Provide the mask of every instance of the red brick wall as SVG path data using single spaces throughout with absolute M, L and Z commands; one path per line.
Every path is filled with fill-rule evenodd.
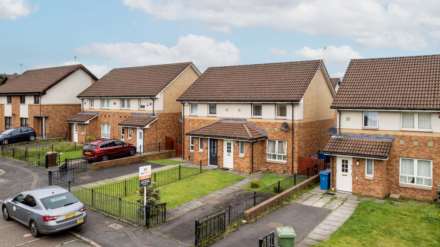
M 44 115 L 49 117 L 46 120 L 46 134 L 48 138 L 71 138 L 69 124 L 66 124 L 68 118 L 73 115 L 81 111 L 81 107 L 80 104 L 75 104 L 67 105 L 69 104 L 61 105 L 36 105 L 32 104 L 28 106 L 29 123 L 30 127 L 35 128 L 38 135 L 41 135 L 40 120 L 39 120 L 33 116 Z
M 12 128 L 16 128 L 20 127 L 20 96 L 13 96 L 11 97 L 12 101 L 12 107 L 11 105 L 12 114 L 12 119 L 11 126 Z
M 5 122 L 4 117 L 4 111 L 5 107 L 4 104 L 0 104 L 0 132 L 3 132 L 5 129 L 5 125 L 4 127 Z
M 375 160 L 374 163 L 374 174 L 373 178 L 367 178 L 365 175 L 365 159 L 353 158 L 352 170 L 353 188 L 353 193 L 365 196 L 377 197 L 382 198 L 388 196 L 389 192 L 387 184 L 387 161 Z M 359 162 L 359 164 L 356 163 Z

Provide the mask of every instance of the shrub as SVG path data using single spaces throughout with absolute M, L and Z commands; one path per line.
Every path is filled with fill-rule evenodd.
M 259 181 L 257 180 L 253 180 L 252 182 L 251 180 L 250 187 L 250 188 L 255 189 L 259 188 L 260 186 Z

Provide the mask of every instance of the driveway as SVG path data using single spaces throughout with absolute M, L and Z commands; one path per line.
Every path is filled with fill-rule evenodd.
M 47 172 L 40 168 L 30 166 L 24 162 L 12 160 L 4 158 L 0 158 L 0 200 L 1 200 L 14 195 L 22 191 L 40 187 L 47 185 Z M 7 222 L 0 218 L 0 230 L 1 234 L 0 241 L 0 246 L 50 246 L 76 246 L 80 247 L 85 246 L 90 246 L 85 242 L 81 241 L 68 232 L 48 236 L 44 236 L 40 238 L 35 238 L 30 235 L 28 229 L 20 224 L 12 221 Z

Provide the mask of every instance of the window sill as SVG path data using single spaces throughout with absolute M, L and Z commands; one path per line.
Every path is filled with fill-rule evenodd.
M 415 189 L 426 190 L 430 191 L 432 190 L 432 186 L 414 185 L 416 184 L 407 184 L 399 183 L 399 186 L 403 188 L 410 188 Z
M 363 126 L 362 129 L 365 130 L 379 130 L 379 128 L 377 127 L 367 127 Z
M 245 155 L 239 155 L 239 159 L 240 157 L 241 159 L 245 157 Z
M 273 160 L 266 159 L 266 162 L 270 163 L 283 164 L 287 164 L 287 161 Z
M 374 176 L 365 176 L 365 179 L 370 180 L 374 180 Z

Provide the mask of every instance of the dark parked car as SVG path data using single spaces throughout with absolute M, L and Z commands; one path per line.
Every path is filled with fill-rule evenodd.
M 83 146 L 83 154 L 84 158 L 90 162 L 103 160 L 104 161 L 109 159 L 122 157 L 136 155 L 136 147 L 133 145 L 119 140 L 109 139 L 101 139 L 87 144 Z
M 22 127 L 18 128 L 8 129 L 0 134 L 0 143 L 3 144 L 7 144 L 20 142 L 25 141 L 31 141 L 35 140 L 36 136 L 36 133 L 34 129 L 29 127 Z

